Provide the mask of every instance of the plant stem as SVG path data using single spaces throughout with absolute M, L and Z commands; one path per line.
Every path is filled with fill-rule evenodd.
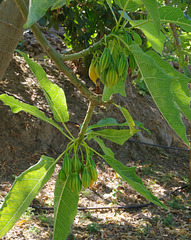
M 138 27 L 143 25 L 149 22 L 152 22 L 152 19 L 146 19 L 148 20 L 144 20 L 143 22 L 128 28 L 129 29 L 138 28 Z
M 67 127 L 63 121 L 62 123 L 65 129 L 71 137 L 72 139 L 69 139 L 72 140 L 73 139 L 74 140 L 76 139 L 74 137 Z
M 101 40 L 95 43 L 86 49 L 83 50 L 77 53 L 70 54 L 66 55 L 61 55 L 62 60 L 64 61 L 77 59 L 82 58 L 89 54 L 97 49 L 103 44 L 104 44 L 104 39 L 102 38 Z
M 89 148 L 90 149 L 96 154 L 100 157 L 103 158 L 103 157 L 104 156 L 99 153 L 94 149 L 88 146 Z
M 67 132 L 70 134 L 70 136 L 65 133 L 64 131 L 63 132 L 62 129 L 54 125 L 52 125 L 55 126 L 65 137 L 72 141 L 74 140 L 74 138 L 71 133 L 69 132 L 68 128 L 65 126 L 65 124 L 63 124 L 63 122 L 62 123 L 63 125 L 64 125 L 65 128 Z M 70 137 L 71 136 L 71 137 Z
M 84 166 L 84 157 L 83 152 L 81 147 L 79 147 L 81 155 L 82 162 L 82 166 Z
M 126 9 L 127 5 L 129 1 L 130 0 L 127 0 L 127 1 L 124 7 L 119 20 L 117 23 L 116 28 L 116 32 L 118 30 L 120 23 Z
M 129 50 L 129 46 L 127 44 L 122 38 L 117 35 L 113 34 L 110 35 L 113 35 L 116 39 L 117 37 L 117 40 L 121 41 L 128 50 Z
M 94 108 L 95 108 L 96 104 L 92 101 L 90 101 L 88 109 L 83 123 L 82 126 L 81 130 L 78 136 L 78 144 L 80 145 L 84 138 L 85 133 L 87 128 L 92 116 Z

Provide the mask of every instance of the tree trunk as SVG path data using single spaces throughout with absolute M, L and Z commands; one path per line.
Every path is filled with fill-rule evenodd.
M 14 1 L 15 0 L 3 0 L 0 4 L 0 33 L 1 37 L 0 38 L 0 80 L 1 80 L 6 70 L 13 55 L 14 50 L 21 39 L 23 34 L 24 28 L 23 29 L 24 22 L 23 18 L 19 10 Z

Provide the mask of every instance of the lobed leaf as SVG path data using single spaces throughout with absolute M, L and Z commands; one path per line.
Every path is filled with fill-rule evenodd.
M 32 71 L 40 84 L 40 85 L 43 90 L 46 97 L 48 103 L 54 115 L 55 120 L 58 122 L 67 122 L 69 119 L 69 115 L 67 110 L 67 106 L 65 94 L 62 88 L 61 89 L 58 85 L 54 84 L 47 78 L 46 73 L 41 66 L 29 59 L 29 58 L 26 54 L 22 52 L 17 50 L 24 58 Z
M 46 156 L 42 156 L 38 163 L 31 167 L 20 175 L 20 176 L 16 178 L 14 183 L 8 194 L 5 198 L 4 202 L 0 210 L 0 237 L 3 237 L 14 225 L 19 219 L 24 212 L 28 207 L 30 203 L 35 197 L 50 178 L 53 172 L 55 167 L 55 163 L 54 159 Z
M 4 104 L 9 106 L 13 112 L 13 113 L 17 113 L 21 111 L 23 111 L 32 115 L 54 126 L 62 132 L 62 130 L 59 125 L 54 122 L 51 118 L 47 118 L 44 113 L 37 108 L 37 107 L 21 102 L 13 97 L 11 96 L 5 95 L 7 94 L 4 94 L 0 95 L 0 101 L 1 99 L 4 103 Z
M 101 139 L 95 138 L 96 141 L 99 145 L 103 151 L 105 155 L 102 155 L 102 157 L 118 174 L 134 189 L 151 202 L 161 207 L 166 208 L 166 206 L 156 197 L 148 190 L 146 188 L 143 184 L 142 180 L 136 175 L 135 171 L 136 167 L 127 167 L 122 164 L 122 163 L 115 159 L 114 155 L 110 148 L 106 147 L 104 143 Z
M 78 204 L 79 196 L 76 192 L 72 192 L 69 182 L 69 178 L 64 182 L 60 181 L 58 177 L 57 179 L 54 194 L 54 234 L 53 239 L 56 240 L 65 240 L 70 232 L 71 226 L 75 217 L 77 213 Z
M 169 124 L 173 129 L 182 139 L 185 143 L 189 145 L 188 138 L 187 140 L 185 126 L 182 121 L 180 109 L 177 107 L 177 103 L 175 98 L 175 94 L 178 99 L 178 93 L 174 94 L 174 85 L 179 84 L 176 77 L 172 76 L 166 72 L 157 63 L 153 58 L 143 52 L 140 47 L 136 44 L 130 46 L 130 50 L 134 57 L 140 70 L 146 84 L 156 104 L 163 115 Z

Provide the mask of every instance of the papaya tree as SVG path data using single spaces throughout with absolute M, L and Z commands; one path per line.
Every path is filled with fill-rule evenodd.
M 185 16 L 181 8 L 170 6 L 163 1 L 149 0 L 107 0 L 102 3 L 108 5 L 116 24 L 103 37 L 88 47 L 78 52 L 71 54 L 58 54 L 49 43 L 42 33 L 37 21 L 43 17 L 47 11 L 66 7 L 70 8 L 72 1 L 49 0 L 30 1 L 29 9 L 24 0 L 14 0 L 25 21 L 24 27 L 32 30 L 36 38 L 60 71 L 64 73 L 72 84 L 89 100 L 89 107 L 76 139 L 68 129 L 65 123 L 70 119 L 67 107 L 67 100 L 63 89 L 49 80 L 41 66 L 28 57 L 24 52 L 17 51 L 26 61 L 38 81 L 53 114 L 54 118 L 47 118 L 43 112 L 36 107 L 19 101 L 5 94 L 0 95 L 0 99 L 4 104 L 9 106 L 14 113 L 24 111 L 52 125 L 66 137 L 70 140 L 62 153 L 55 159 L 43 155 L 38 162 L 16 178 L 0 210 L 0 237 L 4 236 L 14 225 L 35 197 L 52 175 L 58 160 L 62 159 L 63 163 L 55 184 L 54 197 L 54 232 L 53 239 L 57 240 L 64 239 L 68 236 L 73 220 L 77 213 L 79 195 L 82 188 L 92 187 L 98 176 L 94 160 L 95 156 L 102 158 L 134 189 L 151 202 L 161 207 L 166 208 L 152 193 L 145 188 L 142 181 L 135 173 L 135 167 L 127 167 L 117 160 L 112 150 L 105 145 L 104 139 L 121 145 L 140 130 L 143 126 L 134 122 L 127 109 L 116 104 L 112 99 L 112 95 L 118 93 L 126 97 L 125 84 L 129 71 L 138 73 L 144 81 L 153 99 L 166 120 L 172 128 L 185 143 L 189 145 L 186 135 L 186 129 L 181 116 L 185 116 L 191 121 L 190 100 L 190 92 L 188 86 L 190 78 L 174 69 L 163 57 L 163 49 L 166 36 L 165 27 L 167 30 L 169 22 L 175 24 L 178 30 L 188 34 L 191 30 L 191 20 Z M 89 70 L 90 79 L 97 85 L 100 81 L 103 86 L 103 94 L 97 94 L 88 89 L 66 65 L 64 61 L 82 58 L 89 55 L 93 55 Z M 95 108 L 99 106 L 108 106 L 110 103 L 120 110 L 124 117 L 124 123 L 120 124 L 113 118 L 105 118 L 93 125 L 89 124 Z M 100 147 L 99 151 L 89 146 L 89 141 L 95 141 Z M 113 4 L 119 8 L 119 15 L 113 11 Z M 140 8 L 145 13 L 142 18 L 139 12 Z M 87 3 L 92 1 L 84 1 Z

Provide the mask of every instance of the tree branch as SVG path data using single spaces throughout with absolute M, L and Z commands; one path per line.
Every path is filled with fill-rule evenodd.
M 104 42 L 104 41 L 102 38 L 101 40 L 95 43 L 86 49 L 83 50 L 77 53 L 65 55 L 61 55 L 61 57 L 63 61 L 72 60 L 82 58 L 94 51 L 98 49 Z
M 83 95 L 91 101 L 93 100 L 96 105 L 103 105 L 108 103 L 101 101 L 101 96 L 94 93 L 89 90 L 73 73 L 63 62 L 61 56 L 54 49 L 49 43 L 42 33 L 39 27 L 35 22 L 31 27 L 30 27 L 34 34 L 36 38 L 43 48 L 47 53 L 49 56 L 55 63 L 59 70 L 63 72 L 69 79 L 72 84 L 79 89 L 82 94 Z M 22 14 L 24 19 L 26 20 L 28 15 L 28 8 L 24 1 L 25 0 L 14 0 L 20 10 L 21 14 Z

